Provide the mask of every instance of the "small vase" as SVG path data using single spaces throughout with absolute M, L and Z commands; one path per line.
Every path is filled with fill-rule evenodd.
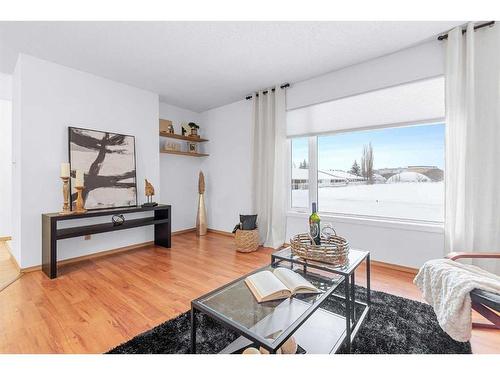
M 202 236 L 207 234 L 207 226 L 206 209 L 205 205 L 204 194 L 199 194 L 198 210 L 196 224 L 196 232 L 198 236 Z

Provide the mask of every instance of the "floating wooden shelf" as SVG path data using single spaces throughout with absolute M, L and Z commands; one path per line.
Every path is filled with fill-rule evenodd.
M 205 142 L 209 141 L 207 139 L 191 137 L 168 133 L 164 132 L 159 132 L 160 136 L 163 137 L 181 140 L 192 142 Z
M 180 151 L 166 150 L 162 150 L 159 152 L 167 154 L 179 155 L 195 157 L 205 157 L 210 155 L 208 154 L 200 153 L 186 152 Z

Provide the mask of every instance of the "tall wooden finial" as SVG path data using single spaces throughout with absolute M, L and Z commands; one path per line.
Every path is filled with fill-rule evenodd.
M 199 194 L 203 194 L 205 191 L 205 182 L 204 175 L 202 171 L 200 171 L 199 174 L 199 179 L 198 184 Z
M 201 236 L 206 235 L 207 231 L 207 222 L 205 202 L 204 198 L 205 188 L 205 181 L 203 172 L 200 171 L 199 174 L 198 188 L 199 192 L 198 213 L 197 212 L 196 229 L 197 235 Z

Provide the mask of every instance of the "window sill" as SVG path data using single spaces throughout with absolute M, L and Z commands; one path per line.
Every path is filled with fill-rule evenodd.
M 319 214 L 323 221 L 344 223 L 357 225 L 382 227 L 385 228 L 389 228 L 412 231 L 417 231 L 435 233 L 444 233 L 444 224 L 437 222 L 429 222 L 413 220 L 407 220 L 386 218 L 374 217 L 367 217 L 351 215 L 346 215 L 327 213 L 320 213 Z M 292 218 L 308 218 L 310 214 L 305 212 L 293 211 L 288 211 L 286 216 Z

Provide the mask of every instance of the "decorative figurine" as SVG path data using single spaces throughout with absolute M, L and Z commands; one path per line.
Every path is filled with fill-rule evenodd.
M 159 123 L 160 133 L 169 134 L 173 134 L 173 124 L 171 120 L 161 119 L 160 118 Z
M 148 201 L 141 206 L 144 207 L 154 207 L 158 205 L 158 203 L 154 202 L 152 202 L 152 197 L 153 197 L 155 193 L 153 185 L 146 179 L 145 180 L 145 193 L 147 200 Z
M 183 122 L 181 125 L 182 135 L 194 138 L 199 138 L 198 132 L 199 126 L 193 122 L 188 122 L 190 123 Z
M 189 135 L 190 137 L 199 138 L 198 132 L 199 126 L 196 124 L 192 122 L 191 121 L 188 125 L 190 128 L 190 133 Z
M 195 142 L 188 142 L 188 152 L 193 153 L 195 153 L 199 152 L 197 150 L 197 143 Z
M 198 236 L 202 236 L 207 234 L 207 225 L 206 210 L 204 197 L 205 189 L 205 181 L 203 173 L 200 170 L 199 175 L 199 183 L 198 181 L 199 197 L 198 210 L 196 224 L 196 232 Z
M 123 215 L 121 214 L 117 214 L 119 215 L 113 215 L 112 218 L 113 226 L 118 226 L 122 225 L 125 221 L 125 219 Z
M 190 134 L 190 129 L 189 125 L 185 122 L 181 123 L 181 128 L 182 136 L 188 136 L 189 132 Z

